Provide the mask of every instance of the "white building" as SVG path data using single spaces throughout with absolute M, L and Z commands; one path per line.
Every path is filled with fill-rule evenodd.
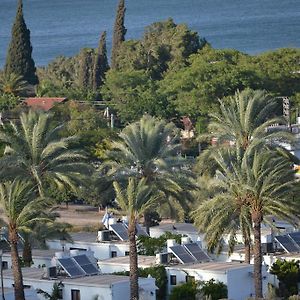
M 195 226 L 193 224 L 189 223 L 162 223 L 158 226 L 150 227 L 150 236 L 153 237 L 157 238 L 161 236 L 163 234 L 167 232 L 169 232 L 175 234 L 180 234 L 189 237 L 192 241 L 196 242 L 197 241 L 202 241 L 203 237 L 203 235 L 199 233 Z
M 64 246 L 64 250 L 78 250 L 85 251 L 89 250 L 94 252 L 95 257 L 100 260 L 107 259 L 112 257 L 129 255 L 129 243 L 125 241 L 115 240 L 111 241 L 107 241 L 97 242 L 97 234 L 91 233 L 81 232 L 83 233 L 75 233 L 71 234 L 74 243 L 66 242 L 62 247 L 62 245 L 60 240 L 47 240 L 47 245 L 50 249 L 57 250 L 61 251 Z
M 47 273 L 43 269 L 33 268 L 22 268 L 23 276 L 23 282 L 26 289 L 40 289 L 51 294 L 52 289 L 54 282 L 60 282 L 64 285 L 61 290 L 62 300 L 94 300 L 96 299 L 101 300 L 129 300 L 130 291 L 129 282 L 129 277 L 125 276 L 111 275 L 98 275 L 75 278 L 57 278 L 57 280 L 52 280 L 47 277 Z M 139 284 L 140 300 L 155 300 L 156 292 L 155 279 L 151 278 L 139 278 Z M 14 281 L 12 270 L 6 270 L 3 272 L 4 284 L 5 288 L 12 288 Z M 39 294 L 39 299 L 44 300 L 43 296 Z
M 40 299 L 37 294 L 36 290 L 32 288 L 28 288 L 24 290 L 25 295 L 25 299 L 28 300 L 38 300 Z M 5 300 L 15 300 L 15 297 L 14 288 L 4 288 L 4 294 Z M 2 296 L 2 290 L 0 287 L 0 293 Z
M 32 256 L 33 262 L 32 267 L 40 268 L 44 267 L 48 267 L 51 266 L 51 261 L 57 251 L 53 250 L 47 250 L 33 249 L 32 252 Z M 8 269 L 12 268 L 11 257 L 11 253 L 9 252 L 4 252 L 2 258 L 2 262 L 4 269 Z M 22 253 L 19 253 L 19 256 L 22 256 Z
M 168 292 L 169 294 L 173 287 L 179 284 L 187 282 L 187 280 L 192 279 L 198 281 L 207 281 L 211 279 L 222 282 L 227 285 L 228 291 L 228 299 L 235 300 L 244 300 L 254 295 L 253 269 L 253 265 L 244 264 L 236 262 L 229 263 L 219 262 L 210 262 L 206 263 L 184 264 L 170 264 L 165 266 L 168 279 Z M 98 262 L 101 272 L 105 274 L 129 270 L 129 257 L 118 257 Z M 151 256 L 138 256 L 139 267 L 144 268 L 154 266 L 156 263 L 156 258 Z M 264 292 L 266 292 L 267 286 L 267 275 L 264 267 L 263 278 L 263 286 Z

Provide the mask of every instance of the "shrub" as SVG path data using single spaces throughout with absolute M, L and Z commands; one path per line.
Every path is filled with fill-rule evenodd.
M 196 296 L 197 292 L 197 284 L 194 282 L 189 282 L 182 284 L 173 288 L 170 295 L 169 300 L 194 300 Z
M 213 279 L 210 280 L 206 282 L 200 282 L 200 291 L 203 292 L 204 295 L 212 297 L 211 298 L 211 300 L 216 300 L 224 298 L 227 298 L 228 292 L 227 287 L 224 283 L 216 281 Z

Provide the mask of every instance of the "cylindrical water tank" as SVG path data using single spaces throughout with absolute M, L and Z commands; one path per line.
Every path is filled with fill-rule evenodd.
M 72 249 L 74 250 L 70 250 L 70 256 L 75 256 L 80 254 L 80 251 L 76 249 Z
M 114 218 L 109 218 L 108 220 L 108 224 L 111 225 L 116 224 L 116 219 Z M 110 229 L 110 228 L 109 227 L 109 229 Z
M 188 237 L 181 237 L 181 244 L 187 244 L 191 243 L 191 241 L 190 237 L 186 236 Z
M 57 259 L 62 258 L 65 256 L 65 253 L 61 251 L 59 252 L 55 252 L 55 256 Z
M 171 252 L 169 248 L 173 246 L 177 245 L 175 239 L 168 239 L 167 242 L 167 249 L 168 253 L 172 253 Z

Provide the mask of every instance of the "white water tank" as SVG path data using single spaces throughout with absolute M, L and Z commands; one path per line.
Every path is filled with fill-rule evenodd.
M 176 243 L 175 239 L 168 239 L 167 242 L 167 252 L 170 253 L 171 253 L 171 252 L 169 248 L 178 244 Z
M 109 226 L 115 224 L 116 224 L 117 221 L 116 218 L 109 218 L 108 221 Z
M 66 256 L 65 252 L 59 251 L 61 252 L 55 252 L 55 256 L 57 259 L 61 258 L 66 257 Z
M 167 253 L 159 253 L 157 254 L 156 255 L 156 264 L 166 264 L 164 265 L 168 264 L 169 260 L 169 254 Z
M 128 224 L 128 216 L 122 216 L 122 221 L 127 224 Z
M 70 256 L 76 256 L 80 254 L 80 250 L 74 249 L 72 250 L 70 250 Z
M 181 243 L 182 245 L 186 244 L 190 244 L 191 242 L 191 238 L 187 236 L 188 237 L 181 237 Z
M 110 240 L 110 234 L 109 230 L 101 230 L 103 231 L 98 231 L 98 234 L 97 239 L 99 242 L 108 241 Z

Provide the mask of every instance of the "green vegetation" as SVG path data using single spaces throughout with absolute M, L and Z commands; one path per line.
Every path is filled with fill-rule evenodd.
M 105 77 L 106 72 L 109 70 L 109 66 L 107 58 L 106 41 L 106 33 L 105 30 L 102 34 L 100 39 L 98 48 L 94 65 L 94 70 L 93 89 L 98 92 L 99 87 L 103 84 Z
M 154 278 L 155 278 L 155 283 L 158 288 L 157 292 L 156 293 L 156 299 L 159 300 L 164 300 L 166 299 L 167 291 L 167 282 L 168 284 L 167 274 L 164 266 L 160 265 L 156 266 L 155 266 L 147 268 L 139 268 L 138 271 L 138 276 L 141 277 L 148 277 L 149 275 Z M 121 272 L 116 272 L 113 274 L 118 275 L 124 275 L 128 276 L 129 275 L 129 271 L 125 271 Z
M 177 234 L 173 234 L 169 232 L 166 232 L 159 237 L 157 238 L 146 236 L 139 236 L 137 241 L 138 247 L 138 254 L 141 255 L 155 256 L 155 254 L 160 253 L 166 248 L 166 244 L 168 239 L 175 239 L 176 243 L 179 244 L 181 243 L 181 239 L 182 235 Z
M 152 209 L 156 204 L 159 197 L 158 195 L 153 195 L 151 187 L 146 185 L 146 179 L 139 180 L 139 181 L 132 177 L 129 177 L 127 187 L 124 191 L 117 182 L 113 183 L 116 194 L 116 200 L 117 204 L 121 210 L 128 218 L 129 251 L 130 261 L 130 299 L 139 299 L 138 278 L 138 260 L 136 240 L 136 234 L 137 232 L 136 225 L 141 217 L 148 210 Z
M 267 216 L 272 215 L 296 225 L 299 221 L 299 202 L 292 164 L 298 160 L 282 147 L 282 142 L 292 142 L 291 135 L 285 131 L 268 131 L 268 126 L 287 123 L 282 117 L 282 96 L 289 96 L 292 104 L 292 119 L 296 116 L 295 110 L 300 102 L 299 67 L 300 49 L 280 49 L 252 56 L 230 49 L 213 49 L 206 40 L 183 24 L 175 24 L 172 19 L 154 23 L 147 27 L 141 40 L 125 40 L 125 0 L 119 1 L 114 30 L 111 69 L 108 63 L 105 31 L 101 34 L 98 49 L 83 48 L 75 57 L 58 57 L 47 66 L 37 70 L 40 83 L 35 88 L 35 95 L 67 97 L 69 102 L 55 105 L 50 114 L 30 111 L 20 104 L 22 97 L 34 92 L 31 86 L 38 82 L 31 54 L 30 33 L 23 18 L 22 1 L 18 1 L 18 9 L 4 71 L 0 78 L 0 110 L 4 120 L 0 130 L 0 202 L 8 223 L 17 300 L 24 300 L 22 277 L 17 249 L 18 233 L 23 232 L 25 241 L 23 257 L 24 265 L 31 265 L 31 245 L 45 246 L 45 238 L 51 236 L 68 236 L 69 226 L 55 223 L 56 215 L 51 212 L 54 203 L 66 202 L 75 197 L 99 207 L 109 205 L 119 213 L 124 212 L 129 217 L 131 298 L 138 300 L 138 276 L 154 276 L 159 289 L 157 299 L 165 299 L 167 279 L 163 265 L 138 271 L 137 254 L 153 255 L 163 249 L 168 238 L 180 239 L 180 235 L 166 234 L 157 239 L 146 237 L 135 238 L 136 223 L 143 219 L 148 231 L 155 215 L 181 220 L 189 215 L 205 237 L 209 251 L 221 252 L 224 234 L 229 235 L 229 253 L 233 251 L 238 230 L 242 232 L 245 249 L 245 261 L 249 264 L 251 247 L 254 254 L 254 277 L 256 298 L 262 298 L 261 224 L 270 222 Z M 189 282 L 173 289 L 170 299 L 194 299 L 198 294 L 215 299 L 228 296 L 226 286 L 212 280 L 199 285 Z M 296 293 L 299 265 L 295 262 L 276 262 L 271 271 L 278 276 L 286 297 Z M 195 138 L 183 139 L 179 132 L 183 127 L 187 130 L 195 130 Z M 200 145 L 203 150 L 195 161 Z M 112 116 L 115 121 L 114 126 L 109 122 Z M 52 300 L 56 295 L 44 295 Z M 212 139 L 217 141 L 210 147 Z M 185 153 L 194 157 L 188 158 Z
M 213 279 L 210 280 L 206 282 L 200 282 L 199 287 L 200 292 L 205 296 L 210 297 L 211 300 L 216 300 L 223 299 L 227 298 L 228 294 L 227 287 L 224 283 L 216 281 Z
M 17 12 L 14 24 L 12 30 L 12 36 L 7 55 L 6 62 L 4 70 L 6 75 L 15 74 L 21 76 L 24 80 L 33 85 L 38 83 L 38 79 L 36 75 L 36 71 L 35 64 L 32 58 L 32 48 L 30 40 L 30 31 L 27 27 L 24 19 L 23 12 L 23 5 L 22 0 L 19 0 L 18 3 Z
M 298 294 L 298 284 L 300 280 L 300 272 L 299 261 L 291 260 L 293 261 L 280 260 L 278 260 L 271 266 L 270 273 L 275 275 L 279 281 L 279 296 L 287 298 L 287 297 Z
M 199 299 L 216 300 L 223 299 L 227 298 L 227 286 L 221 282 L 216 281 L 212 279 L 206 282 L 203 281 L 199 282 L 189 281 L 173 288 L 170 295 L 169 300 L 192 300 Z
M 118 5 L 117 12 L 115 20 L 113 36 L 112 54 L 111 57 L 111 65 L 112 69 L 114 69 L 118 68 L 118 65 L 117 58 L 119 54 L 119 50 L 121 45 L 124 41 L 127 30 L 124 25 L 126 8 L 125 7 L 125 2 L 124 0 L 120 0 Z
M 20 230 L 30 231 L 32 223 L 45 220 L 44 211 L 51 206 L 51 202 L 45 198 L 37 197 L 35 188 L 29 181 L 16 179 L 12 181 L 2 181 L 0 184 L 0 205 L 6 220 L 8 230 L 11 252 L 11 256 L 14 280 L 15 300 L 24 300 L 24 291 L 22 274 L 18 251 L 18 241 L 19 239 L 18 234 Z

